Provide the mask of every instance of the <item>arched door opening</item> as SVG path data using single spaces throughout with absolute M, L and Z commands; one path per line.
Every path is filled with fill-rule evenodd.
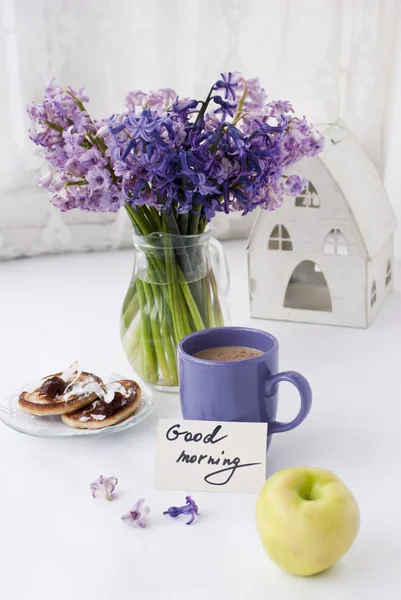
M 287 288 L 284 301 L 284 307 L 299 309 L 332 312 L 332 305 L 330 293 L 325 276 L 317 264 L 309 260 L 304 260 L 294 270 L 290 278 Z

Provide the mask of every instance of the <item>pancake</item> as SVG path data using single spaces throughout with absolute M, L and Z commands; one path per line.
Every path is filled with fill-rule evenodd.
M 75 372 L 72 367 L 64 373 L 58 373 L 47 377 L 41 381 L 37 388 L 32 391 L 25 391 L 20 394 L 18 402 L 19 407 L 29 414 L 40 416 L 49 416 L 66 414 L 71 413 L 91 403 L 102 391 L 103 382 L 101 378 L 91 373 L 85 372 L 80 372 L 77 366 Z
M 71 414 L 62 415 L 63 422 L 71 427 L 82 429 L 99 429 L 114 425 L 123 421 L 134 414 L 139 407 L 141 396 L 141 387 L 134 381 L 125 379 L 116 381 L 105 386 L 105 394 L 101 397 L 96 398 L 92 403 L 77 411 Z

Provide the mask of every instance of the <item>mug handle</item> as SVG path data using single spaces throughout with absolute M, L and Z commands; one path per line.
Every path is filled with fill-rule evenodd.
M 269 396 L 274 395 L 277 391 L 277 384 L 283 381 L 292 383 L 296 387 L 299 392 L 301 402 L 300 409 L 296 417 L 291 421 L 287 423 L 273 421 L 268 424 L 268 434 L 271 434 L 288 431 L 296 427 L 302 423 L 310 412 L 312 401 L 312 391 L 308 382 L 304 376 L 297 372 L 293 371 L 287 371 L 272 375 L 267 379 L 265 391 L 266 395 Z

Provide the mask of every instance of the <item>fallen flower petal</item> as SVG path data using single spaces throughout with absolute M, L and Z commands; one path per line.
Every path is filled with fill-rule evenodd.
M 148 520 L 148 516 L 150 511 L 149 507 L 143 506 L 145 499 L 141 498 L 136 502 L 128 513 L 124 514 L 121 518 L 127 525 L 134 527 L 145 528 L 147 525 Z
M 173 518 L 178 516 L 182 514 L 191 515 L 191 517 L 186 524 L 188 525 L 192 524 L 196 517 L 194 516 L 198 514 L 198 507 L 191 497 L 187 495 L 186 500 L 186 505 L 179 507 L 173 506 L 167 509 L 169 510 L 163 512 L 163 514 L 167 514 Z
M 104 477 L 101 475 L 98 479 L 90 484 L 90 488 L 94 499 L 99 493 L 103 494 L 106 499 L 109 500 L 111 499 L 111 496 L 119 480 L 115 477 Z

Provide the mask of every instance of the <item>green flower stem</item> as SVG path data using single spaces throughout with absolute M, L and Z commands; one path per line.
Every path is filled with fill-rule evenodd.
M 214 91 L 214 86 L 212 86 L 205 101 L 202 104 L 202 106 L 198 113 L 197 117 L 194 124 L 193 129 L 195 130 L 198 123 L 200 119 L 202 119 L 206 111 L 211 99 L 213 91 Z
M 170 310 L 172 319 L 174 335 L 176 344 L 180 341 L 182 332 L 179 319 L 179 314 L 177 310 L 177 292 L 176 285 L 173 279 L 171 267 L 170 251 L 167 239 L 166 238 L 164 245 L 165 255 L 166 273 L 167 287 L 168 299 L 168 303 Z
M 136 283 L 130 286 L 125 297 L 120 322 L 120 333 L 125 351 L 126 351 L 127 355 L 132 354 L 134 345 L 139 345 L 138 326 L 140 326 L 140 320 L 138 324 L 135 318 L 140 310 L 139 303 L 139 298 L 137 292 Z
M 122 314 L 124 314 L 128 307 L 131 302 L 132 299 L 137 292 L 136 287 L 135 280 L 133 283 L 131 280 L 131 282 L 125 297 L 122 309 Z
M 148 283 L 142 281 L 143 286 L 150 314 L 150 324 L 153 340 L 158 362 L 166 385 L 172 385 L 172 381 L 171 376 L 164 353 L 163 346 L 161 340 L 165 337 L 166 333 L 158 319 L 157 308 L 152 290 L 152 286 Z
M 61 133 L 64 131 L 63 127 L 60 126 L 52 122 L 48 121 L 46 121 L 46 125 L 52 129 L 53 129 Z
M 78 185 L 87 185 L 88 183 L 85 179 L 81 179 L 81 180 L 67 182 L 65 185 L 65 187 L 73 186 Z
M 140 342 L 139 347 L 139 355 L 137 365 L 138 374 L 147 382 L 145 369 L 144 350 L 144 346 Z M 142 335 L 142 330 L 141 332 L 141 337 Z
M 206 322 L 207 327 L 215 327 L 216 325 L 215 317 L 213 307 L 211 293 L 211 285 L 209 275 L 208 273 L 202 280 L 203 292 L 206 307 L 207 323 Z
M 197 330 L 205 329 L 205 326 L 203 322 L 197 305 L 194 299 L 182 273 L 177 265 L 177 268 L 181 290 L 188 306 L 190 313 L 194 323 Z
M 187 235 L 195 235 L 199 232 L 198 228 L 200 216 L 197 214 L 191 213 L 189 220 L 187 233 L 189 234 Z M 201 206 L 198 202 L 194 204 L 194 209 L 196 212 L 200 212 Z
M 178 285 L 177 265 L 174 253 L 174 249 L 167 238 L 166 239 L 164 245 L 166 270 L 170 299 L 171 312 L 175 323 L 177 332 L 176 339 L 176 344 L 184 337 L 193 331 L 190 326 L 184 300 L 183 300 L 181 291 Z M 169 229 L 164 213 L 162 219 L 162 226 L 163 232 L 168 233 Z
M 245 99 L 248 92 L 248 88 L 246 83 L 244 80 L 244 90 L 240 100 L 237 107 L 236 113 L 234 116 L 233 121 L 233 125 L 236 125 L 237 123 L 243 116 L 242 110 L 243 110 Z
M 169 329 L 176 345 L 179 340 L 178 333 L 176 333 L 176 324 L 174 318 L 173 306 L 171 301 L 171 297 L 169 289 L 167 267 L 165 267 L 165 272 L 160 276 L 155 262 L 149 256 L 149 270 L 151 281 L 155 281 L 159 280 L 160 284 L 152 284 L 152 289 L 157 300 L 159 301 L 160 311 L 162 311 L 164 320 L 169 328 Z
M 134 223 L 135 227 L 140 234 L 141 235 L 148 235 L 154 232 L 154 230 L 146 215 L 144 211 L 139 210 L 135 210 L 127 204 L 126 208 L 131 218 Z
M 174 337 L 174 333 L 172 326 L 171 316 L 167 305 L 163 301 L 163 295 L 158 288 L 161 286 L 153 285 L 152 288 L 158 311 L 157 311 L 160 318 L 162 339 L 166 354 L 167 361 L 172 380 L 171 385 L 177 385 L 178 383 L 176 357 L 176 353 L 170 336 Z M 173 340 L 175 345 L 175 340 Z
M 158 379 L 158 374 L 157 363 L 154 348 L 154 340 L 152 340 L 149 312 L 149 308 L 146 304 L 146 299 L 141 280 L 137 279 L 136 283 L 137 287 L 140 307 L 142 328 L 141 326 L 141 332 L 143 352 L 143 374 L 145 379 L 152 383 L 156 383 Z
M 171 385 L 177 385 L 177 371 L 175 353 L 170 337 L 169 330 L 173 336 L 175 345 L 181 339 L 177 324 L 176 313 L 179 317 L 179 310 L 177 314 L 174 309 L 174 301 L 170 292 L 171 285 L 166 285 L 166 282 L 171 280 L 166 272 L 166 268 L 157 257 L 149 253 L 148 257 L 149 269 L 152 280 L 158 280 L 161 285 L 153 284 L 146 284 L 152 292 L 155 300 L 159 308 L 158 315 L 164 314 L 161 318 L 161 332 L 164 346 L 166 350 L 168 366 L 172 381 Z M 165 357 L 161 355 L 162 347 L 156 348 L 159 362 L 164 365 Z M 147 294 L 147 300 L 149 305 L 150 294 Z M 166 310 L 161 310 L 162 304 Z M 163 374 L 167 383 L 168 378 Z M 165 303 L 162 302 L 162 295 Z M 169 264 L 167 260 L 165 265 Z
M 213 293 L 213 305 L 214 311 L 216 318 L 216 326 L 224 326 L 224 320 L 219 299 L 219 295 L 217 283 L 214 274 L 213 269 L 210 269 L 209 274 L 211 284 Z
M 179 301 L 178 315 L 177 316 L 180 321 L 182 328 L 183 333 L 180 340 L 194 331 L 193 327 L 190 323 L 190 314 L 186 309 L 186 305 L 185 298 L 182 291 L 181 287 L 177 284 L 177 293 Z
M 174 254 L 172 248 L 168 247 L 168 254 L 166 259 L 168 282 L 169 288 L 171 288 L 172 306 L 171 310 L 177 325 L 178 341 L 187 335 L 189 327 L 186 312 L 183 306 L 183 301 L 178 283 L 178 279 L 176 270 L 177 266 L 174 258 Z
M 127 330 L 132 322 L 139 309 L 139 300 L 138 295 L 136 292 L 131 298 L 129 303 L 125 310 L 122 311 L 121 326 Z
M 179 228 L 182 236 L 183 235 L 187 235 L 188 233 L 188 226 L 189 218 L 189 214 L 188 212 L 181 215 L 179 223 Z
M 139 352 L 141 345 L 140 341 L 141 339 L 141 322 L 140 321 L 135 324 L 131 323 L 135 326 L 130 328 L 126 331 L 125 337 L 124 335 L 123 340 L 124 349 L 130 361 L 134 362 L 139 354 Z
M 160 262 L 154 257 L 154 261 L 159 263 L 157 267 L 166 273 L 166 281 L 168 282 L 171 311 L 173 318 L 176 322 L 176 329 L 180 340 L 191 332 L 187 315 L 187 307 L 197 329 L 205 329 L 200 312 L 189 287 L 182 272 L 175 259 L 173 247 L 166 242 L 165 247 L 165 266 L 161 266 Z M 185 303 L 182 302 L 179 288 L 181 290 Z M 178 289 L 177 280 L 180 284 Z
M 176 351 L 172 341 L 168 329 L 165 336 L 164 342 L 170 370 L 172 377 L 172 385 L 177 386 L 178 384 L 178 373 L 177 364 Z
M 153 232 L 161 231 L 161 220 L 160 216 L 158 212 L 154 207 L 150 207 L 146 206 L 143 210 L 144 210 L 145 214 Z

